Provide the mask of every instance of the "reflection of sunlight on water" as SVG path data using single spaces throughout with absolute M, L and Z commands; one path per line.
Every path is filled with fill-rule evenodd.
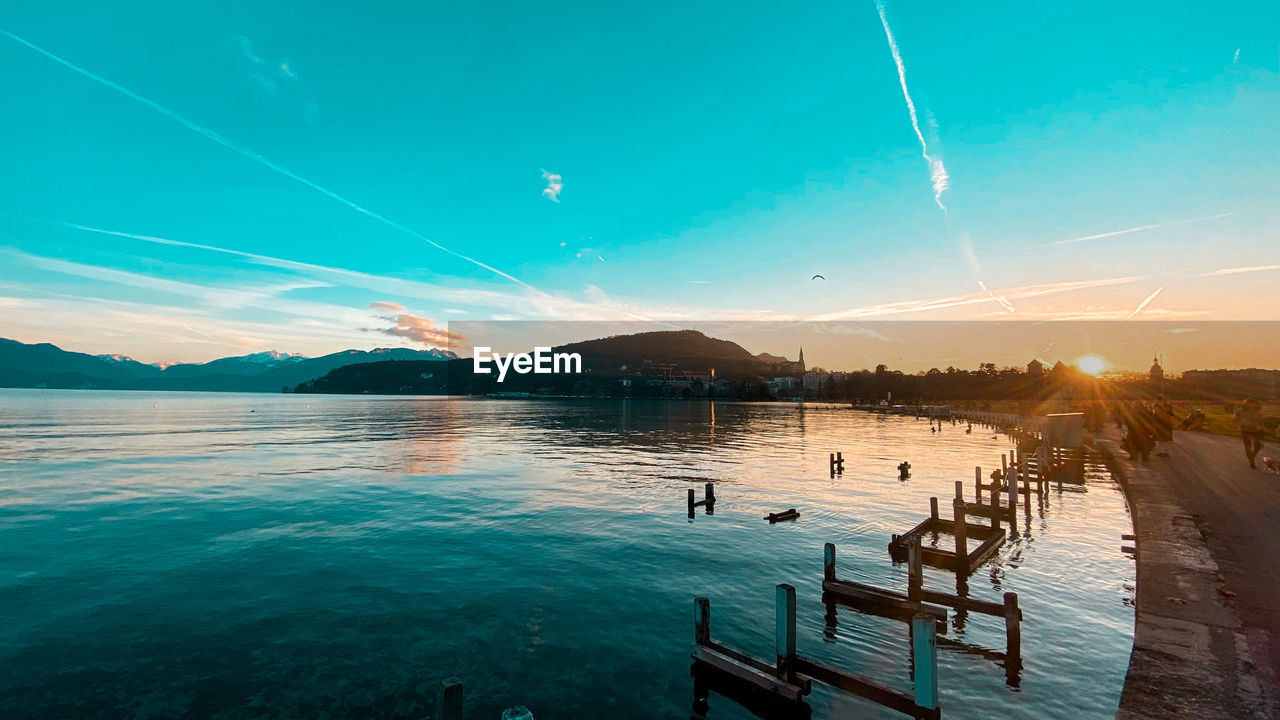
M 950 425 L 932 434 L 924 422 L 807 405 L 614 401 L 509 401 L 307 396 L 290 396 L 6 391 L 0 415 L 0 457 L 6 461 L 0 496 L 0 597 L 12 621 L 0 633 L 0 689 L 0 715 L 38 718 L 36 698 L 60 698 L 63 715 L 143 701 L 155 716 L 248 717 L 310 713 L 304 708 L 327 707 L 342 715 L 421 716 L 431 701 L 426 685 L 450 674 L 462 677 L 478 717 L 518 702 L 554 716 L 667 717 L 688 713 L 690 606 L 698 593 L 713 598 L 715 637 L 767 658 L 772 650 L 773 584 L 789 581 L 799 589 L 802 653 L 907 688 L 906 631 L 896 623 L 842 611 L 835 632 L 826 631 L 820 597 L 822 543 L 838 544 L 841 577 L 902 589 L 906 568 L 889 563 L 885 543 L 927 515 L 930 495 L 946 506 L 957 478 L 972 492 L 973 465 L 996 467 L 1008 441 Z M 1082 488 L 1051 489 L 1045 506 L 1018 520 L 1022 534 L 968 582 L 972 596 L 996 600 L 1005 589 L 1020 593 L 1026 668 L 1019 693 L 1006 689 L 1000 668 L 976 655 L 944 650 L 940 658 L 944 709 L 949 716 L 1113 717 L 1131 646 L 1133 566 L 1118 548 L 1130 526 L 1120 493 L 1102 474 Z M 973 616 L 949 637 L 979 648 L 1003 648 L 1003 625 Z M 845 713 L 886 718 L 868 704 L 815 690 L 815 718 Z M 685 492 L 716 482 L 715 516 L 685 517 Z M 794 506 L 803 514 L 798 522 L 770 525 L 761 516 Z M 839 449 L 847 460 L 844 476 L 829 478 L 826 454 Z M 954 592 L 953 576 L 927 569 L 926 586 Z M 743 717 L 729 702 L 712 700 L 716 717 Z M 227 688 L 213 699 L 192 700 L 207 685 Z M 899 482 L 897 464 L 911 462 L 912 479 Z

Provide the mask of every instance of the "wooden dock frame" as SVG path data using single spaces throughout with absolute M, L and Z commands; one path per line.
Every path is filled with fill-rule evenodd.
M 798 655 L 796 640 L 796 596 L 794 586 L 782 584 L 775 587 L 775 636 L 776 662 L 772 665 L 711 641 L 709 598 L 694 598 L 695 636 L 691 672 L 695 679 L 695 712 L 705 712 L 709 680 L 730 681 L 720 686 L 729 690 L 728 697 L 760 717 L 808 717 L 809 707 L 804 698 L 810 693 L 814 681 L 825 683 L 845 692 L 859 696 L 918 720 L 940 720 L 941 714 L 938 698 L 936 622 L 934 617 L 922 613 L 912 619 L 913 691 L 907 693 Z
M 939 633 L 946 633 L 948 614 L 946 608 L 927 604 L 924 600 L 901 593 L 851 581 L 838 579 L 836 575 L 836 549 L 833 543 L 825 543 L 824 551 L 823 603 L 828 606 L 829 623 L 834 613 L 833 605 L 844 605 L 864 614 L 893 619 L 910 624 L 916 616 L 924 615 L 933 618 Z
M 698 507 L 705 507 L 705 511 L 707 515 L 713 515 L 716 498 L 714 492 L 714 483 L 705 483 L 705 495 L 704 499 L 697 502 L 694 488 L 689 488 L 687 496 L 688 510 L 688 517 L 691 519 L 695 517 L 695 509 Z
M 841 452 L 830 453 L 829 463 L 830 469 L 830 477 L 834 478 L 838 475 L 843 475 L 844 469 L 844 460 Z
M 1017 592 L 1004 592 L 1001 603 L 979 600 L 923 588 L 923 555 L 919 536 L 908 539 L 908 587 L 907 598 L 917 603 L 930 603 L 951 608 L 959 612 L 973 612 L 1005 619 L 1006 634 L 1005 667 L 1010 678 L 1015 678 L 1022 667 L 1021 656 L 1020 629 L 1022 618 Z
M 951 533 L 955 538 L 955 551 L 949 551 L 925 547 L 921 548 L 923 562 L 928 566 L 955 572 L 959 575 L 967 576 L 996 553 L 1006 537 L 1005 529 L 995 526 L 986 526 L 967 523 L 967 505 L 963 499 L 963 482 L 956 481 L 956 496 L 953 500 L 953 519 L 949 520 L 938 517 L 935 503 L 931 503 L 931 516 L 907 532 L 901 535 L 893 535 L 888 546 L 890 555 L 894 562 L 904 562 L 908 560 L 908 546 L 910 537 L 918 538 L 927 533 Z M 970 537 L 979 542 L 972 552 L 967 548 Z

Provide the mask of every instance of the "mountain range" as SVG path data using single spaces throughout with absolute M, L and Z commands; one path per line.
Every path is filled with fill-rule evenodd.
M 123 355 L 93 355 L 68 351 L 47 343 L 31 344 L 0 338 L 0 387 L 261 392 L 277 392 L 320 377 L 336 369 L 350 365 L 390 360 L 443 361 L 457 358 L 452 352 L 437 349 L 379 348 L 370 351 L 347 350 L 315 358 L 273 351 L 219 359 L 200 364 L 179 364 L 163 366 L 142 363 Z

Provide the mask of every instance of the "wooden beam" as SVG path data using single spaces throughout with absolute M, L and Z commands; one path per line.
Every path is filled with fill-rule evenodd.
M 964 610 L 999 617 L 1006 617 L 1006 609 L 1005 604 L 960 597 L 946 593 L 925 589 L 921 593 L 921 601 L 949 607 L 958 610 Z
M 823 582 L 824 600 L 846 605 L 866 614 L 908 622 L 917 614 L 923 613 L 932 617 L 936 622 L 946 624 L 948 614 L 946 609 L 916 601 L 903 594 L 851 581 L 841 580 L 833 580 Z
M 735 658 L 720 652 L 709 646 L 696 646 L 692 653 L 693 662 L 715 670 L 742 681 L 754 687 L 792 702 L 799 702 L 806 693 L 805 689 L 798 684 L 787 682 L 768 672 L 762 671 Z
M 938 714 L 928 714 L 931 710 L 917 706 L 913 696 L 867 679 L 842 671 L 803 657 L 797 657 L 797 670 L 803 675 L 879 704 L 883 706 L 912 717 L 938 717 Z

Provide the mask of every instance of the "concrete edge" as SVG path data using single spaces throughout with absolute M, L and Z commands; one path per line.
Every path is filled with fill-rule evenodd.
M 1123 490 L 1133 520 L 1136 554 L 1136 605 L 1133 648 L 1116 720 L 1155 720 L 1159 718 L 1272 718 L 1275 705 L 1264 677 L 1250 657 L 1249 644 L 1239 622 L 1224 601 L 1222 577 L 1194 517 L 1184 510 L 1174 492 L 1149 467 L 1123 460 L 1114 442 L 1098 438 L 1095 446 Z

